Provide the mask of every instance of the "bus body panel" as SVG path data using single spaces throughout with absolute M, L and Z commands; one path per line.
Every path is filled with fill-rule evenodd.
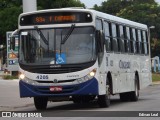
M 151 72 L 150 65 L 150 58 L 146 55 L 147 56 L 141 55 L 136 55 L 126 54 L 116 53 L 110 52 L 112 53 L 105 53 L 102 64 L 100 68 L 100 76 L 103 76 L 104 81 L 106 80 L 108 71 L 109 73 L 110 71 L 112 75 L 113 89 L 113 94 L 126 92 L 130 91 L 134 91 L 135 77 L 136 72 L 138 73 L 140 89 L 144 88 L 149 85 L 151 84 L 151 75 L 150 70 Z
M 91 67 L 81 71 L 68 73 L 60 74 L 43 74 L 31 73 L 20 69 L 21 73 L 23 73 L 26 77 L 26 79 L 22 80 L 21 79 L 19 84 L 20 88 L 20 96 L 23 97 L 29 97 L 29 95 L 31 95 L 30 97 L 34 97 L 39 95 L 42 96 L 46 96 L 48 95 L 49 97 L 54 96 L 61 95 L 59 96 L 80 95 L 100 95 L 105 94 L 106 86 L 105 88 L 104 82 L 105 82 L 103 78 L 100 76 L 99 75 L 99 71 L 97 70 L 95 77 L 87 81 L 79 81 L 79 79 L 84 77 L 88 75 L 93 69 L 97 68 L 98 64 L 97 62 Z M 52 86 L 70 87 L 76 86 L 80 89 L 73 91 L 67 93 L 67 94 L 62 92 L 61 94 L 53 94 L 50 92 L 51 94 L 44 94 L 39 91 L 40 92 L 35 91 L 34 88 L 39 87 L 45 88 L 49 90 L 50 87 L 54 87 Z M 37 79 L 37 76 L 44 76 L 48 76 L 48 79 L 41 79 Z M 60 83 L 54 83 L 55 78 Z M 60 81 L 64 81 L 65 79 L 65 83 Z M 71 82 L 70 81 L 70 80 L 75 80 Z
M 37 96 L 46 97 L 50 97 L 65 96 L 88 95 L 98 95 L 98 83 L 96 79 L 94 78 L 86 82 L 74 85 L 54 85 L 55 88 L 56 86 L 58 87 L 62 87 L 62 91 L 52 91 L 49 89 L 54 86 L 44 86 L 31 85 L 26 83 L 21 80 L 19 83 L 20 93 L 20 97 L 39 97 Z

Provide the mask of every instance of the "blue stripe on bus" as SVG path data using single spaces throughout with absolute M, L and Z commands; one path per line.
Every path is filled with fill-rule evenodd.
M 50 86 L 37 86 L 31 85 L 26 83 L 21 80 L 20 80 L 19 84 L 20 92 L 20 97 L 37 97 L 44 96 L 49 97 L 60 96 L 64 96 L 81 95 L 98 95 L 98 83 L 96 79 L 94 78 L 90 80 L 89 80 L 86 82 L 80 84 L 74 85 L 64 85 L 60 87 L 62 87 L 62 91 L 60 92 L 51 92 L 50 90 Z

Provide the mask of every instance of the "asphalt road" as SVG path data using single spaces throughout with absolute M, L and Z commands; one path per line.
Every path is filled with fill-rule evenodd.
M 43 111 L 37 111 L 34 106 L 32 98 L 21 98 L 19 97 L 19 93 L 18 80 L 12 80 L 14 81 L 8 80 L 0 80 L 0 111 L 12 111 L 27 112 L 25 111 L 34 112 L 39 112 L 44 116 L 57 117 L 57 119 L 61 119 L 58 117 L 79 117 L 75 119 L 80 119 L 80 117 L 89 117 L 89 120 L 92 116 L 94 120 L 98 117 L 106 117 L 108 113 L 108 116 L 109 114 L 111 118 L 107 118 L 107 120 L 109 120 L 117 116 L 122 117 L 119 119 L 121 119 L 126 116 L 132 115 L 130 116 L 139 115 L 139 113 L 143 113 L 147 114 L 158 113 L 158 118 L 156 117 L 152 118 L 158 120 L 160 116 L 160 85 L 152 85 L 140 91 L 140 97 L 138 102 L 122 102 L 119 100 L 119 96 L 117 95 L 111 97 L 111 106 L 108 108 L 99 108 L 99 107 L 96 101 L 86 104 L 74 104 L 72 101 L 48 103 L 48 105 L 47 110 Z M 138 120 L 140 118 L 145 116 L 140 117 L 136 116 L 132 119 L 134 119 Z M 150 118 L 146 118 L 145 120 L 150 120 Z M 139 118 L 134 118 L 137 117 Z

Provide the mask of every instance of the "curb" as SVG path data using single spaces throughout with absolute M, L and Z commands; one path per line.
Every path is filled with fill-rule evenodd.
M 152 82 L 152 85 L 159 85 L 160 83 L 160 81 L 156 81 L 158 82 Z
M 3 80 L 5 79 L 0 79 L 0 81 L 4 81 L 9 82 L 10 81 L 14 81 L 18 82 L 20 80 L 18 79 L 9 79 Z

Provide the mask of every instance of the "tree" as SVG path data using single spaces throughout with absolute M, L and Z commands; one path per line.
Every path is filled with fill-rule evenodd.
M 0 11 L 0 21 L 1 19 L 0 24 L 0 35 L 3 35 L 0 37 L 5 38 L 6 32 L 7 31 L 11 31 L 17 29 L 18 19 L 19 14 L 22 12 L 22 8 L 20 7 L 10 7 L 12 8 L 7 8 L 2 11 Z
M 22 14 L 22 4 L 21 6 L 22 1 L 20 0 L 11 0 L 13 1 L 7 0 L 0 0 L 0 44 L 6 44 L 6 38 L 5 40 L 6 34 L 7 31 L 11 31 L 17 29 L 18 21 L 18 17 L 21 12 Z
M 125 8 L 136 4 L 136 5 L 141 4 L 147 3 L 150 4 L 158 4 L 153 0 L 108 0 L 103 2 L 102 2 L 101 6 L 94 5 L 94 8 L 93 9 L 106 13 L 110 14 L 115 15 L 121 11 L 121 10 Z
M 158 4 L 153 4 L 144 3 L 140 4 L 134 4 L 131 6 L 127 7 L 123 9 L 118 13 L 117 12 L 117 16 L 118 16 L 134 21 L 139 22 L 145 24 L 149 26 L 153 26 L 157 27 L 155 29 L 151 31 L 151 35 L 152 37 L 160 39 L 160 33 L 159 35 L 160 27 L 160 22 L 159 24 L 160 18 L 160 6 L 156 5 Z
M 132 1 L 132 0 L 131 1 L 127 0 L 110 0 L 102 2 L 101 6 L 94 5 L 94 8 L 93 9 L 106 13 L 110 14 L 115 15 L 118 13 L 119 13 L 120 10 L 130 5 L 131 5 Z
M 58 8 L 73 7 L 85 7 L 85 5 L 78 0 L 53 0 L 55 1 L 51 0 L 39 0 L 38 2 L 38 6 L 39 6 L 44 9 L 49 9 Z
M 0 0 L 0 10 L 14 6 L 21 6 L 22 4 L 22 0 Z

